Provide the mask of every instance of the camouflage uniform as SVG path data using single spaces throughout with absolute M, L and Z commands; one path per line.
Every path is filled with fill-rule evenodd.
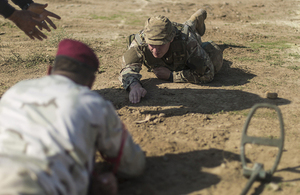
M 195 30 L 195 22 L 189 20 L 182 24 L 172 23 L 176 31 L 176 35 L 174 39 L 171 43 L 168 51 L 161 59 L 154 58 L 145 40 L 144 30 L 140 31 L 125 53 L 122 58 L 122 68 L 119 79 L 122 83 L 124 88 L 128 89 L 133 82 L 140 82 L 141 77 L 140 71 L 144 64 L 148 69 L 148 71 L 161 66 L 165 67 L 172 71 L 173 75 L 173 82 L 188 82 L 198 84 L 211 82 L 213 80 L 215 73 L 219 70 L 222 65 L 222 55 L 219 51 L 219 61 L 214 65 L 209 55 L 202 46 L 206 45 L 209 48 L 215 48 L 215 44 L 211 42 L 207 42 L 202 44 L 201 37 Z
M 42 78 L 20 82 L 7 91 L 1 99 L 0 106 L 0 194 L 23 194 L 72 195 L 87 194 L 90 177 L 93 168 L 96 149 L 109 158 L 120 156 L 119 172 L 126 176 L 134 176 L 142 174 L 145 164 L 145 156 L 140 147 L 134 143 L 131 136 L 127 132 L 110 102 L 106 101 L 95 92 L 84 86 L 77 84 L 66 77 L 58 75 L 51 75 Z M 123 142 L 123 153 L 119 152 Z

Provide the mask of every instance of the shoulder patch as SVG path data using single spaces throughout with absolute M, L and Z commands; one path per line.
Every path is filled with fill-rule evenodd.
M 126 65 L 129 64 L 136 63 L 140 63 L 141 61 L 142 56 L 139 53 L 136 49 L 135 47 L 132 47 L 126 51 L 124 55 L 124 60 Z

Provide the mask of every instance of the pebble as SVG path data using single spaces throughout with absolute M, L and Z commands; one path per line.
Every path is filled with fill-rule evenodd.
M 269 184 L 269 187 L 274 191 L 279 191 L 281 189 L 279 185 L 272 182 Z
M 159 116 L 160 117 L 165 117 L 165 114 L 164 113 L 160 113 Z
M 278 98 L 278 94 L 275 92 L 268 92 L 270 91 L 266 92 L 266 97 L 270 99 L 274 99 Z

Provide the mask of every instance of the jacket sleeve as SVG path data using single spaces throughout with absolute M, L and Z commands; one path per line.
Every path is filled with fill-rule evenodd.
M 141 76 L 140 72 L 142 68 L 143 58 L 142 51 L 140 51 L 138 46 L 136 42 L 134 40 L 131 45 L 127 51 L 125 53 L 122 58 L 122 69 L 120 73 L 119 79 L 123 86 L 126 90 L 129 90 L 129 86 L 134 82 L 139 82 L 141 85 L 140 80 L 142 78 L 142 74 Z
M 207 83 L 212 81 L 215 73 L 213 64 L 209 56 L 201 46 L 196 37 L 191 33 L 189 33 L 190 35 L 187 44 L 187 55 L 186 69 L 179 71 L 173 72 L 173 82 L 187 82 L 199 84 Z
M 15 10 L 15 8 L 10 5 L 7 0 L 0 0 L 0 13 L 3 17 L 7 18 L 10 17 Z
M 33 3 L 33 1 L 31 0 L 12 0 L 13 3 L 17 5 L 18 5 L 22 10 L 25 5 Z
M 124 177 L 135 177 L 140 175 L 143 173 L 145 166 L 145 156 L 139 145 L 134 143 L 130 134 L 126 129 L 125 125 L 123 125 L 114 108 L 110 102 L 106 102 L 105 111 L 104 109 L 105 116 L 103 116 L 102 123 L 103 125 L 99 136 L 97 142 L 97 147 L 100 152 L 104 158 L 108 161 L 112 162 L 117 169 L 117 173 Z
M 15 10 L 15 8 L 9 4 L 7 0 L 0 0 L 0 14 L 6 18 L 10 17 L 13 13 Z M 26 4 L 30 4 L 34 2 L 31 0 L 12 0 L 13 3 L 17 5 L 22 9 Z

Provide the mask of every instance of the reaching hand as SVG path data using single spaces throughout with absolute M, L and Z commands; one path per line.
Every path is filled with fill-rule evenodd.
M 156 76 L 158 79 L 164 80 L 168 80 L 170 76 L 171 72 L 168 68 L 164 67 L 157 67 L 159 68 L 155 68 L 154 67 L 153 72 Z
M 39 14 L 34 13 L 30 11 L 23 10 L 19 11 L 20 10 L 15 10 L 12 15 L 7 19 L 9 19 L 15 23 L 24 33 L 32 39 L 38 38 L 36 39 L 42 40 L 47 38 L 48 37 L 35 27 L 36 26 L 37 26 L 41 29 L 44 27 L 42 23 L 34 19 L 34 18 L 38 18 L 40 17 Z
M 33 18 L 42 23 L 43 23 L 43 28 L 48 29 L 46 30 L 51 31 L 47 24 L 43 21 L 46 21 L 49 25 L 55 29 L 56 29 L 56 26 L 49 17 L 53 17 L 57 19 L 61 19 L 61 17 L 56 14 L 45 9 L 48 5 L 49 4 L 45 4 L 31 3 L 29 7 L 28 6 L 28 11 L 31 11 L 37 14 L 39 14 L 39 17 L 35 18 Z
M 145 96 L 147 92 L 140 84 L 141 83 L 135 82 L 131 84 L 130 87 L 129 99 L 131 103 L 139 103 L 141 99 L 141 98 Z

